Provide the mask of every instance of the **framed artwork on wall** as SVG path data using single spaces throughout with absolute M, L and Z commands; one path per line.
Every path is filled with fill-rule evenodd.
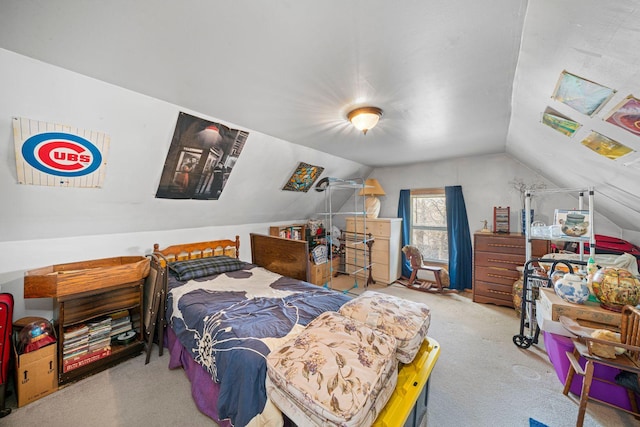
M 634 151 L 630 148 L 620 143 L 597 132 L 593 131 L 580 143 L 598 154 L 613 160 L 615 160 Z
M 549 107 L 547 107 L 543 113 L 542 118 L 542 123 L 569 137 L 573 136 L 576 131 L 582 126 L 580 124 Z
M 612 110 L 606 118 L 605 121 L 606 121 L 622 128 L 636 135 L 640 136 L 640 100 L 630 95 L 629 95 Z
M 232 129 L 222 124 L 180 112 L 176 124 L 173 136 L 165 162 L 157 192 L 155 198 L 218 200 L 224 188 L 246 142 L 249 133 L 238 129 Z
M 553 94 L 552 98 L 569 106 L 577 111 L 586 115 L 591 116 L 598 112 L 601 108 L 617 91 L 609 88 L 570 73 L 564 70 L 560 76 Z
M 302 162 L 301 161 L 285 185 L 282 190 L 301 192 L 307 192 L 325 169 L 322 167 L 312 165 Z

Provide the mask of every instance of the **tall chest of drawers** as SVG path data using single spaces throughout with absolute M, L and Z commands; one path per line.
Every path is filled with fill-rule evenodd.
M 400 254 L 401 238 L 400 237 L 402 218 L 374 218 L 348 217 L 346 220 L 346 233 L 362 233 L 367 234 L 371 233 L 374 242 L 371 250 L 372 274 L 373 279 L 378 283 L 391 284 L 401 276 L 401 258 Z M 347 264 L 352 263 L 355 258 L 359 256 L 356 252 L 355 248 L 347 242 L 346 247 L 346 260 Z
M 474 268 L 473 301 L 480 303 L 491 303 L 513 308 L 513 283 L 520 277 L 516 267 L 526 264 L 525 236 L 518 233 L 502 234 L 476 233 L 474 237 Z M 545 240 L 532 240 L 532 256 L 540 257 L 549 252 L 549 243 Z

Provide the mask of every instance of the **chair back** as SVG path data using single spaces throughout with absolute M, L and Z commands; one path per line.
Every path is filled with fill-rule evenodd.
M 627 305 L 622 308 L 622 317 L 620 330 L 622 343 L 633 346 L 640 347 L 640 310 L 633 306 Z M 637 365 L 640 361 L 640 350 L 627 350 L 627 354 Z

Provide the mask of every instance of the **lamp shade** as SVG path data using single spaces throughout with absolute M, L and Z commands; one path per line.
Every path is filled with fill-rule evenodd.
M 367 179 L 365 182 L 365 187 L 359 191 L 359 196 L 382 196 L 387 195 L 383 189 L 377 179 Z
M 382 115 L 382 110 L 376 107 L 363 107 L 354 110 L 349 113 L 347 117 L 352 124 L 359 130 L 363 131 L 364 135 L 369 130 L 376 126 L 379 120 Z

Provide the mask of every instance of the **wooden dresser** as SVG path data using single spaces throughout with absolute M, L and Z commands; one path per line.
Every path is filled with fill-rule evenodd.
M 348 217 L 346 220 L 346 232 L 371 234 L 374 240 L 371 252 L 372 270 L 373 279 L 378 283 L 388 284 L 392 283 L 400 277 L 401 273 L 401 259 L 400 255 L 401 243 L 401 218 L 369 218 L 355 217 Z M 347 243 L 346 246 L 346 262 L 348 263 L 356 256 L 353 254 L 354 248 Z
M 519 233 L 502 234 L 484 233 L 475 233 L 474 238 L 474 266 L 473 301 L 480 303 L 491 303 L 513 308 L 513 283 L 520 277 L 516 267 L 526 264 L 525 236 Z M 549 252 L 549 242 L 545 240 L 532 240 L 532 256 L 541 257 Z

